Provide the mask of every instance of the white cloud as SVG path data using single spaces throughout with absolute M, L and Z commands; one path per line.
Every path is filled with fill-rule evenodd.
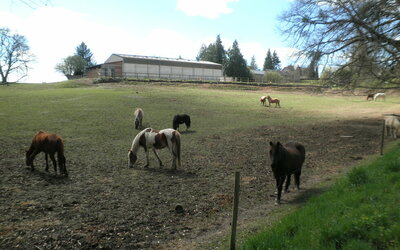
M 232 8 L 229 8 L 228 5 L 231 2 L 236 2 L 240 0 L 177 0 L 177 9 L 182 11 L 189 16 L 199 16 L 208 18 L 213 19 L 218 18 L 222 14 L 229 14 L 233 12 Z

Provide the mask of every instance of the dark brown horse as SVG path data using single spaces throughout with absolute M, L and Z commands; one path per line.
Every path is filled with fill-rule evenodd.
M 279 142 L 276 143 L 270 142 L 270 152 L 271 166 L 276 182 L 277 195 L 276 204 L 280 203 L 281 194 L 284 181 L 286 178 L 285 192 L 287 192 L 290 184 L 291 175 L 294 174 L 295 176 L 295 184 L 297 189 L 300 189 L 300 181 L 301 169 L 305 159 L 305 149 L 300 143 L 290 142 L 284 145 Z
M 57 152 L 58 164 L 60 169 L 60 173 L 62 173 L 67 177 L 68 173 L 65 165 L 66 161 L 64 154 L 64 146 L 62 138 L 55 134 L 43 132 L 44 131 L 39 131 L 34 137 L 32 141 L 31 145 L 28 151 L 26 151 L 26 165 L 31 166 L 31 170 L 34 171 L 34 165 L 33 163 L 35 156 L 41 152 L 45 152 L 46 167 L 46 171 L 49 171 L 48 159 L 48 155 L 50 155 L 50 158 L 53 163 L 55 174 L 57 174 L 57 163 L 54 156 Z

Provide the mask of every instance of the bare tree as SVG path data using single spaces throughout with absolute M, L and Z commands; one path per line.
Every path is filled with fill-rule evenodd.
M 24 36 L 17 34 L 12 34 L 8 28 L 0 28 L 0 73 L 2 80 L 3 84 L 8 82 L 8 79 L 11 74 L 15 75 L 16 79 L 16 82 L 27 76 L 28 70 L 29 69 L 28 64 L 33 61 L 34 57 L 30 52 L 30 49 Z
M 282 33 L 288 35 L 294 46 L 300 50 L 298 57 L 309 58 L 318 51 L 318 58 L 312 57 L 315 66 L 315 59 L 327 60 L 326 62 L 337 64 L 342 68 L 348 67 L 367 66 L 360 59 L 368 57 L 370 61 L 368 65 L 375 65 L 368 70 L 374 77 L 383 80 L 390 80 L 399 82 L 400 70 L 400 1 L 394 0 L 295 0 L 289 10 L 280 15 Z

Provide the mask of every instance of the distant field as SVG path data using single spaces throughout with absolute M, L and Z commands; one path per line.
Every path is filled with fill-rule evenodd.
M 252 221 L 270 211 L 276 211 L 273 202 L 273 179 L 268 167 L 267 144 L 269 140 L 298 140 L 306 146 L 307 156 L 304 186 L 309 187 L 334 175 L 369 154 L 377 153 L 382 113 L 392 113 L 400 110 L 400 97 L 389 95 L 386 102 L 366 102 L 364 96 L 344 96 L 320 93 L 316 94 L 282 91 L 278 89 L 235 86 L 143 83 L 90 85 L 77 81 L 53 84 L 0 86 L 0 190 L 0 213 L 4 215 L 0 220 L 0 244 L 6 248 L 46 247 L 53 248 L 69 246 L 123 248 L 147 248 L 193 246 L 207 243 L 216 233 L 228 229 L 234 170 L 241 170 L 243 178 L 241 209 L 242 224 Z M 133 110 L 140 106 L 145 112 L 144 126 L 159 129 L 171 127 L 173 115 L 186 112 L 192 119 L 192 127 L 188 132 L 181 124 L 183 167 L 176 172 L 170 171 L 170 156 L 166 150 L 159 154 L 167 166 L 159 170 L 154 156 L 150 154 L 151 164 L 149 169 L 143 169 L 144 152 L 139 153 L 139 165 L 133 169 L 127 168 L 127 152 L 136 133 L 133 124 Z M 64 137 L 69 178 L 64 180 L 44 171 L 44 156 L 39 154 L 35 161 L 37 171 L 31 172 L 24 164 L 24 150 L 28 148 L 33 135 L 40 130 L 56 133 Z M 258 100 L 265 93 L 281 99 L 281 108 L 263 107 Z M 294 193 L 283 197 L 285 206 L 292 206 L 289 201 L 296 197 Z M 177 204 L 184 206 L 185 214 L 177 214 L 174 209 Z M 354 139 L 341 139 L 341 135 L 353 135 Z M 358 155 L 353 160 L 349 152 Z

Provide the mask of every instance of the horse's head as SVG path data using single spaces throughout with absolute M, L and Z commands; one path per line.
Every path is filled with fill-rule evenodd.
M 128 167 L 132 168 L 135 163 L 137 159 L 137 157 L 135 153 L 131 150 L 129 150 L 128 153 Z
M 282 151 L 283 147 L 281 143 L 279 141 L 276 143 L 272 143 L 274 142 L 270 141 L 270 149 L 269 153 L 271 162 L 271 166 L 273 170 L 276 169 L 282 156 Z
M 33 163 L 33 157 L 31 157 L 31 153 L 30 151 L 26 151 L 26 164 L 27 166 L 31 166 Z

